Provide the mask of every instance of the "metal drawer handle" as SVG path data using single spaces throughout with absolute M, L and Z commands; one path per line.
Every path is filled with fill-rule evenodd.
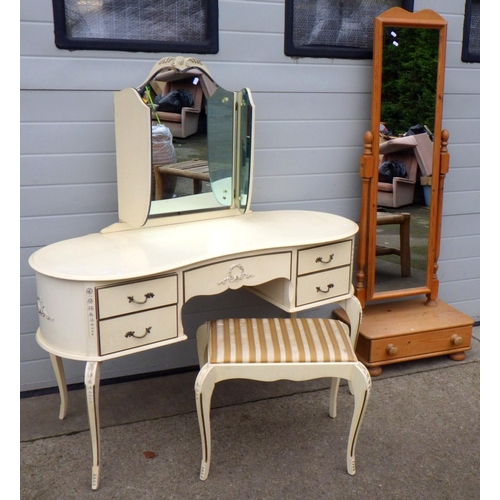
M 334 254 L 330 254 L 329 259 L 326 261 L 324 261 L 322 257 L 318 257 L 315 262 L 318 263 L 328 264 L 329 263 L 333 260 L 334 256 Z
M 151 332 L 152 327 L 146 327 L 145 330 L 144 334 L 141 336 L 137 336 L 134 331 L 130 331 L 125 334 L 125 338 L 133 337 L 137 339 L 141 339 L 143 338 Z
M 330 289 L 334 287 L 334 284 L 331 283 L 327 285 L 327 290 L 322 290 L 321 287 L 316 287 L 317 292 L 326 293 L 327 293 L 331 290 Z
M 147 293 L 144 295 L 145 299 L 144 301 L 138 301 L 134 299 L 134 296 L 127 296 L 129 303 L 141 304 L 145 304 L 149 298 L 153 298 L 154 296 L 154 294 L 150 292 L 151 293 Z

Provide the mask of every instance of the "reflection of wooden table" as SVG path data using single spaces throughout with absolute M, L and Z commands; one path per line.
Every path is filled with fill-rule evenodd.
M 391 213 L 377 212 L 377 226 L 384 225 L 399 224 L 400 228 L 400 249 L 396 248 L 376 245 L 376 256 L 387 255 L 396 255 L 400 256 L 401 270 L 401 276 L 406 277 L 411 277 L 411 264 L 410 241 L 410 213 L 391 214 Z
M 209 182 L 208 165 L 208 161 L 196 159 L 163 166 L 154 165 L 155 187 L 155 199 L 157 200 L 162 199 L 164 186 L 163 185 L 163 175 L 168 175 L 189 178 L 193 180 L 193 194 L 199 194 L 202 190 L 202 181 Z

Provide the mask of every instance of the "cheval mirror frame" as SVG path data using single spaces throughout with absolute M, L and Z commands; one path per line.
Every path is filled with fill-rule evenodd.
M 362 179 L 362 196 L 358 237 L 357 270 L 355 281 L 356 294 L 363 307 L 363 319 L 356 349 L 358 359 L 363 362 L 373 377 L 381 374 L 384 365 L 446 354 L 455 361 L 463 360 L 471 345 L 473 319 L 438 298 L 439 281 L 437 275 L 440 243 L 444 179 L 449 170 L 448 131 L 441 129 L 442 123 L 447 22 L 431 9 L 411 14 L 400 7 L 395 7 L 375 18 L 372 86 L 371 130 L 366 132 L 364 138 L 364 151 L 360 161 L 360 175 Z M 406 167 L 412 174 L 386 185 L 382 177 L 379 196 L 379 163 L 383 164 L 390 156 L 386 156 L 396 144 L 405 147 Z M 396 113 L 389 118 L 397 122 L 397 114 L 402 110 L 412 112 L 399 120 L 397 136 L 381 144 L 381 129 L 390 101 Z M 404 79 L 418 85 L 418 97 L 401 104 L 400 98 L 405 94 L 387 75 L 392 71 L 400 85 Z M 412 105 L 423 100 L 423 79 L 428 79 L 425 112 L 419 114 L 429 121 L 430 130 L 420 133 L 422 127 L 426 130 L 426 123 L 405 123 L 417 116 Z M 395 57 L 392 62 L 404 55 L 405 64 L 414 64 L 407 67 L 395 66 L 385 72 L 387 82 L 383 82 L 383 62 L 384 36 L 386 36 L 386 58 L 390 61 L 389 49 Z M 395 184 L 409 182 L 417 186 L 419 169 L 421 187 L 399 201 Z M 420 80 L 411 70 L 416 66 L 422 71 Z M 411 46 L 409 40 L 413 37 L 420 40 L 420 45 Z M 423 184 L 430 185 L 430 197 L 426 197 Z M 399 229 L 399 245 L 392 245 Z M 387 225 L 400 225 L 396 230 L 385 229 Z M 406 44 L 410 51 L 396 53 Z M 415 145 L 408 154 L 408 144 L 412 140 Z M 392 253 L 399 257 L 394 264 Z M 423 30 L 418 33 L 406 28 Z M 424 68 L 426 61 L 431 64 Z
M 424 10 L 412 13 L 395 6 L 374 19 L 374 40 L 372 86 L 371 130 L 364 134 L 364 150 L 360 163 L 360 175 L 362 179 L 362 200 L 360 216 L 357 262 L 357 271 L 355 287 L 358 298 L 363 306 L 369 301 L 383 300 L 425 294 L 428 298 L 426 305 L 435 305 L 438 293 L 439 282 L 437 276 L 442 209 L 444 178 L 449 168 L 449 156 L 447 149 L 448 131 L 441 129 L 442 123 L 447 23 L 444 19 L 432 10 Z M 395 290 L 375 291 L 376 248 L 379 146 L 382 100 L 382 74 L 384 39 L 384 31 L 385 27 L 414 28 L 428 28 L 438 30 L 439 37 L 434 125 L 433 136 L 432 175 L 426 281 L 424 286 L 419 286 Z

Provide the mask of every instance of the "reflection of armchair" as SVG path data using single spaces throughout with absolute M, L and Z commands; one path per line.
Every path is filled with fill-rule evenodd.
M 163 91 L 163 95 L 167 95 L 170 91 L 185 89 L 192 93 L 194 103 L 192 107 L 183 107 L 181 113 L 176 113 L 161 111 L 157 112 L 159 118 L 170 130 L 174 137 L 185 138 L 196 133 L 198 129 L 199 116 L 202 108 L 203 92 L 200 84 L 193 84 L 193 78 L 190 79 L 167 82 Z M 156 117 L 153 112 L 152 119 L 156 122 Z
M 405 164 L 408 178 L 394 177 L 392 183 L 378 182 L 378 194 L 377 205 L 387 207 L 398 207 L 411 204 L 413 203 L 414 194 L 416 182 L 418 165 L 417 160 L 411 151 L 411 154 L 395 153 L 388 154 L 384 157 L 384 161 L 399 160 Z
M 420 134 L 394 139 L 380 144 L 379 152 L 382 156 L 381 161 L 401 160 L 405 164 L 408 178 L 395 177 L 392 183 L 378 182 L 378 197 L 377 204 L 380 206 L 391 207 L 398 207 L 411 204 L 413 203 L 414 194 L 418 170 L 419 166 L 422 174 L 423 175 L 432 175 L 432 142 L 427 134 Z

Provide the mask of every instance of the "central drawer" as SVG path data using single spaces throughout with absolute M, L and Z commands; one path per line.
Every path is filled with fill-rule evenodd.
M 177 305 L 154 309 L 138 313 L 121 316 L 99 321 L 100 354 L 104 355 L 126 350 L 161 341 L 173 338 L 177 336 Z
M 99 288 L 97 290 L 99 319 L 103 319 L 116 316 L 138 312 L 145 310 L 177 303 L 177 275 L 172 275 L 153 279 L 131 282 Z
M 221 293 L 228 289 L 236 289 L 242 286 L 255 286 L 279 278 L 291 279 L 291 252 L 269 254 L 230 260 L 208 265 L 184 272 L 184 287 L 185 301 L 197 295 L 211 295 Z

